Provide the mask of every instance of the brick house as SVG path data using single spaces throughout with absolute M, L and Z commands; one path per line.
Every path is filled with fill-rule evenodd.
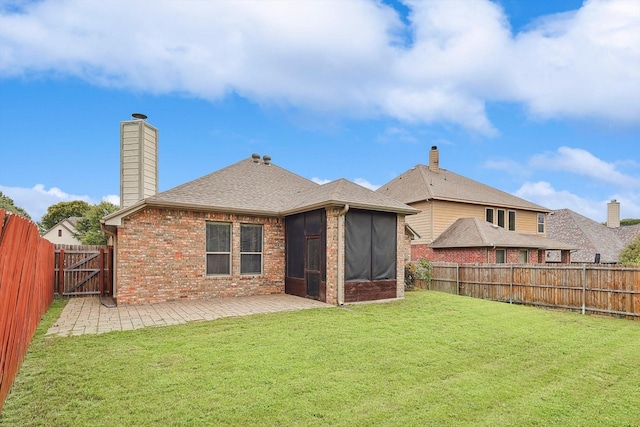
M 429 152 L 429 166 L 419 164 L 379 188 L 377 192 L 400 201 L 419 210 L 418 214 L 407 218 L 407 223 L 420 237 L 411 241 L 411 260 L 424 258 L 434 261 L 493 263 L 497 262 L 516 263 L 524 261 L 530 263 L 545 262 L 545 257 L 540 255 L 540 251 L 557 250 L 563 262 L 569 262 L 571 245 L 546 238 L 546 219 L 551 210 L 455 173 L 440 167 L 439 150 L 434 145 Z M 489 233 L 493 239 L 482 238 Z M 459 221 L 466 218 L 474 221 Z
M 102 219 L 103 232 L 109 236 L 114 246 L 114 274 L 113 295 L 119 305 L 181 300 L 286 293 L 314 299 L 337 305 L 351 302 L 404 297 L 404 265 L 409 257 L 409 235 L 404 216 L 417 213 L 417 209 L 343 179 L 320 185 L 273 164 L 270 157 L 255 155 L 205 176 L 166 191 L 146 197 Z M 147 143 L 146 121 L 138 118 L 122 125 L 136 125 L 121 135 L 121 148 L 134 154 L 135 171 L 128 171 L 126 155 L 121 156 L 123 171 L 120 176 L 135 176 L 135 185 L 123 184 L 121 188 L 144 188 L 144 150 Z M 155 149 L 147 157 L 155 157 Z M 158 181 L 150 174 L 153 183 Z

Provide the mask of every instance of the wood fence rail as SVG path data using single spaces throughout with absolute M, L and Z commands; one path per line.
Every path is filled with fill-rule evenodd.
M 589 265 L 576 265 L 560 266 L 508 264 L 467 264 L 433 263 L 432 268 L 432 279 L 425 287 L 454 294 L 498 301 L 571 310 L 579 310 L 582 314 L 593 313 L 622 316 L 640 321 L 640 267 Z
M 54 245 L 40 236 L 36 225 L 28 220 L 0 209 L 0 365 L 0 412 L 40 319 L 52 302 L 53 290 L 51 284 L 54 279 Z

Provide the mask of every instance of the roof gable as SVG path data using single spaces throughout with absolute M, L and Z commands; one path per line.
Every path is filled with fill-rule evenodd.
M 419 164 L 378 189 L 378 192 L 408 204 L 432 199 L 514 208 L 539 212 L 550 212 L 550 210 L 541 206 L 450 171 L 440 168 L 438 172 L 431 171 L 427 166 Z

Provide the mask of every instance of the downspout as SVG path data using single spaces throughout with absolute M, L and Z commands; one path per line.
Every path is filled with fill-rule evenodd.
M 116 298 L 117 292 L 116 266 L 117 250 L 117 231 L 116 233 L 109 231 L 102 221 L 100 225 L 101 229 L 101 232 L 105 235 L 112 238 L 113 254 L 113 259 L 110 260 L 111 264 L 109 267 L 111 271 L 112 283 L 111 297 Z
M 344 208 L 338 214 L 338 228 L 337 232 L 338 246 L 337 260 L 338 264 L 337 269 L 337 299 L 339 307 L 344 305 L 344 253 L 345 249 L 344 238 L 344 222 L 346 213 L 349 211 L 349 204 L 345 204 Z

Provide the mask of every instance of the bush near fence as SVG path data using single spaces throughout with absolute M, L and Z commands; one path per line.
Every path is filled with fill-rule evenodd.
M 570 310 L 580 310 L 583 314 L 590 313 L 624 316 L 630 319 L 640 320 L 640 266 L 608 266 L 592 264 L 558 266 L 541 265 L 433 263 L 432 268 L 432 277 L 426 288 L 461 295 L 498 301 Z
M 54 245 L 41 237 L 35 224 L 28 220 L 0 209 L 0 381 L 0 412 L 40 319 L 50 305 L 53 298 L 54 262 Z

